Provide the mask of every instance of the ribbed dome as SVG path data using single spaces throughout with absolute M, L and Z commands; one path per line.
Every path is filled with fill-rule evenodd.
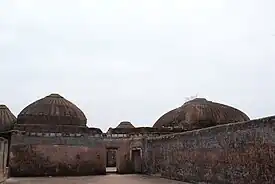
M 59 125 L 67 125 L 86 126 L 87 119 L 86 118 L 83 112 L 75 105 L 71 102 L 67 100 L 63 97 L 58 94 L 52 94 L 48 96 L 47 96 L 32 103 L 22 110 L 18 116 L 17 120 L 18 124 L 36 124 Z
M 123 121 L 115 128 L 136 128 L 130 123 L 132 122 L 127 121 Z
M 190 130 L 208 127 L 223 124 L 246 121 L 250 119 L 248 116 L 239 110 L 232 107 L 214 102 L 208 101 L 202 98 L 197 98 L 192 100 L 185 103 L 180 107 L 170 111 L 159 118 L 153 126 L 153 127 L 157 128 L 166 127 L 176 127 L 182 128 L 186 130 Z
M 6 105 L 0 105 L 0 132 L 11 130 L 13 126 L 16 121 L 16 118 L 8 108 Z

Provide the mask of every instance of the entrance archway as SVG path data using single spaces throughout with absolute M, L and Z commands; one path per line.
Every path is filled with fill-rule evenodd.
M 141 155 L 142 157 L 142 152 L 140 148 L 136 148 L 138 149 L 133 149 L 132 148 L 131 153 L 133 168 L 134 173 L 140 173 L 141 175 L 142 171 L 142 160 Z
M 106 172 L 109 173 L 116 173 L 117 171 L 117 148 L 106 148 Z

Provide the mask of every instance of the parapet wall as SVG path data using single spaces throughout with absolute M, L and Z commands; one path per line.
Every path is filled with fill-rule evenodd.
M 231 183 L 235 184 L 256 183 L 266 184 L 275 183 L 275 117 L 268 117 L 266 118 L 243 122 L 212 127 L 198 130 L 181 133 L 167 135 L 154 138 L 146 138 L 144 145 L 144 160 L 143 171 L 148 174 L 157 174 L 167 178 L 190 182 L 198 182 L 217 183 L 227 184 Z

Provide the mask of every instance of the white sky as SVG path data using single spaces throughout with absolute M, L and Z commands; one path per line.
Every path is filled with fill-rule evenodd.
M 85 1 L 77 0 L 0 0 L 0 76 L 1 80 L 0 97 L 0 103 L 6 104 L 12 111 L 16 115 L 28 104 L 51 93 L 58 93 L 79 106 L 87 116 L 89 126 L 98 127 L 104 131 L 111 127 L 115 127 L 121 120 L 129 120 L 136 126 L 151 126 L 164 113 L 183 104 L 186 98 L 196 94 L 207 99 L 234 106 L 247 113 L 249 117 L 253 118 L 273 115 L 275 110 L 274 87 L 273 88 L 275 65 L 275 0 L 269 0 L 123 0 L 89 0 Z

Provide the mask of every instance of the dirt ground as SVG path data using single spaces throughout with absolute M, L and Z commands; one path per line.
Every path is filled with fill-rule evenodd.
M 10 178 L 8 179 L 7 184 L 16 184 L 14 183 L 21 184 L 109 184 L 107 183 L 114 184 L 186 184 L 188 183 L 176 181 L 153 177 L 141 175 L 125 175 L 107 174 L 109 175 L 99 176 L 75 177 L 44 177 L 38 178 L 40 177 L 28 178 Z

